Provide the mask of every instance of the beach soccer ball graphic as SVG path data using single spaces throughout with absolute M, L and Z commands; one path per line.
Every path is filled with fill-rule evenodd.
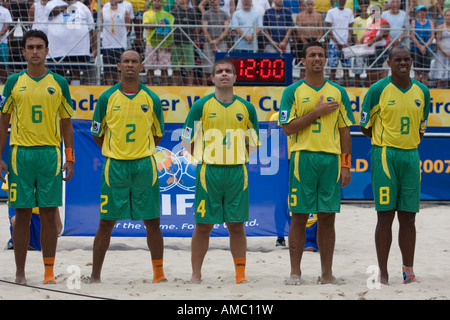
M 183 149 L 176 153 L 176 156 L 180 162 L 182 171 L 180 179 L 178 181 L 178 186 L 183 189 L 189 191 L 195 191 L 195 185 L 197 165 L 198 161 L 197 161 L 184 149 Z
M 156 161 L 159 181 L 160 191 L 166 191 L 176 186 L 182 174 L 181 170 L 182 168 L 179 160 L 174 153 L 167 149 L 162 147 L 156 146 L 156 153 L 153 155 Z

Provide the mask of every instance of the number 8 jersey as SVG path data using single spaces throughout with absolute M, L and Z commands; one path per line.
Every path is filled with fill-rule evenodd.
M 428 118 L 430 105 L 430 93 L 428 87 L 417 81 L 411 78 L 411 87 L 407 89 L 399 88 L 393 84 L 390 76 L 379 81 L 370 87 L 365 96 L 361 112 L 361 118 L 360 125 L 365 128 L 372 127 L 372 144 L 378 146 L 386 146 L 404 149 L 412 149 L 416 148 L 420 142 L 420 133 L 424 133 L 426 128 L 426 122 Z
M 1 112 L 11 114 L 11 129 L 10 144 L 20 146 L 60 146 L 61 140 L 60 123 L 59 119 L 70 118 L 73 116 L 73 111 L 72 102 L 67 81 L 63 77 L 48 70 L 46 75 L 41 78 L 34 78 L 29 76 L 25 70 L 9 77 L 5 84 L 3 93 L 4 99 L 4 103 L 1 107 Z
M 101 94 L 98 100 L 94 113 L 91 131 L 93 135 L 99 137 L 104 135 L 104 139 L 102 147 L 102 153 L 104 156 L 119 160 L 132 160 L 147 157 L 155 153 L 155 149 L 154 136 L 162 137 L 164 134 L 164 118 L 160 100 L 157 95 L 142 84 L 140 84 L 139 91 L 133 94 L 127 94 L 123 92 L 120 83 L 118 83 Z

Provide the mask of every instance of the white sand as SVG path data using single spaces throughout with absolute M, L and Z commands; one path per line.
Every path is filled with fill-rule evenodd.
M 248 237 L 247 284 L 236 285 L 234 281 L 234 268 L 228 246 L 228 238 L 212 238 L 203 268 L 203 282 L 199 285 L 188 284 L 191 275 L 190 256 L 190 238 L 165 238 L 165 273 L 169 282 L 161 284 L 153 284 L 150 257 L 144 238 L 113 238 L 103 267 L 101 284 L 90 284 L 86 282 L 91 272 L 93 237 L 59 237 L 55 269 L 57 285 L 43 286 L 43 266 L 40 252 L 28 252 L 26 273 L 28 285 L 72 293 L 115 299 L 243 300 L 282 300 L 303 299 L 318 300 L 339 299 L 343 300 L 366 299 L 423 299 L 450 299 L 450 287 L 447 282 L 450 272 L 450 205 L 422 205 L 421 213 L 416 216 L 417 238 L 415 265 L 415 272 L 421 283 L 402 285 L 401 257 L 397 242 L 398 222 L 393 223 L 393 240 L 389 262 L 390 284 L 377 289 L 369 280 L 377 263 L 374 244 L 374 230 L 376 222 L 376 215 L 372 204 L 361 205 L 345 204 L 336 220 L 336 244 L 333 269 L 334 275 L 342 280 L 342 285 L 318 285 L 317 278 L 320 274 L 319 253 L 305 252 L 302 261 L 303 282 L 302 286 L 285 286 L 290 271 L 289 254 L 287 247 L 275 247 L 275 237 Z M 89 299 L 84 297 L 0 282 L 0 299 Z M 14 251 L 0 250 L 0 279 L 13 282 L 15 277 Z M 6 207 L 3 203 L 0 207 L 0 244 L 2 249 L 9 238 L 9 226 Z M 77 278 L 73 270 L 79 270 L 81 277 L 78 288 L 72 288 Z

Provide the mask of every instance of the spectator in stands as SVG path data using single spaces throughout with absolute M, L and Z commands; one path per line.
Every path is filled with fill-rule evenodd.
M 434 30 L 434 24 L 432 20 L 427 19 L 427 8 L 423 5 L 418 5 L 415 10 L 415 18 L 411 25 L 411 36 L 412 42 L 411 51 L 413 55 L 415 76 L 414 75 L 415 80 L 422 82 L 426 87 L 428 84 L 428 75 L 431 63 L 432 56 L 431 49 L 431 45 L 435 37 Z
M 299 60 L 301 59 L 304 45 L 309 42 L 322 40 L 323 32 L 323 20 L 322 15 L 314 10 L 314 0 L 299 0 L 304 3 L 305 10 L 301 11 L 296 18 L 296 26 L 301 28 L 295 29 L 295 44 L 296 42 L 295 58 Z M 301 74 L 300 78 L 303 78 L 305 70 L 303 66 L 301 68 Z
M 323 20 L 324 20 L 326 16 L 328 11 L 332 8 L 335 2 L 334 0 L 315 0 L 315 2 L 314 11 L 320 13 L 322 16 Z M 300 12 L 302 11 L 301 9 Z
M 174 31 L 174 38 L 171 56 L 171 63 L 174 67 L 174 71 L 172 85 L 176 85 L 183 84 L 183 82 L 179 65 L 185 65 L 184 69 L 186 70 L 187 75 L 186 79 L 187 85 L 192 86 L 194 77 L 193 67 L 195 64 L 194 43 L 199 34 L 198 26 L 200 21 L 200 17 L 198 13 L 194 11 L 194 9 L 189 7 L 189 0 L 177 0 L 177 6 L 170 12 L 174 17 L 174 25 L 186 25 L 186 27 L 182 27 L 182 31 L 178 26 Z
M 446 82 L 450 79 L 450 7 L 444 13 L 444 19 L 445 23 L 440 25 L 437 32 L 436 36 L 436 40 L 437 46 L 439 50 L 437 54 L 437 61 L 436 65 L 439 69 L 436 75 L 438 82 L 437 86 L 439 89 L 448 88 L 448 86 L 445 86 Z
M 219 2 L 219 9 L 226 12 L 231 17 L 235 11 L 236 9 L 236 5 L 235 0 L 222 0 L 220 1 Z M 211 9 L 212 4 L 210 0 L 203 0 L 199 3 L 198 8 L 202 14 L 206 12 L 208 9 Z M 209 3 L 209 8 L 207 6 Z
M 371 19 L 368 11 L 369 5 L 369 0 L 363 0 L 358 4 L 360 5 L 359 14 L 355 19 L 353 26 L 356 29 L 353 29 L 353 44 L 363 44 L 363 36 L 369 24 Z M 361 75 L 364 71 L 363 69 L 367 62 L 365 57 L 355 57 L 353 68 L 354 66 L 353 72 L 355 75 L 355 87 L 359 87 L 361 84 Z
M 329 10 L 325 19 L 326 26 L 333 29 L 329 33 L 330 39 L 328 55 L 328 66 L 332 67 L 330 75 L 330 80 L 335 83 L 336 73 L 336 68 L 340 61 L 343 68 L 344 78 L 344 86 L 349 86 L 349 72 L 347 68 L 351 66 L 351 62 L 350 59 L 345 59 L 343 54 L 342 49 L 348 46 L 351 39 L 352 30 L 350 29 L 354 21 L 353 12 L 349 9 L 344 7 L 346 0 L 338 0 L 338 6 Z
M 272 1 L 269 2 L 269 0 L 252 0 L 252 9 L 258 13 L 263 18 L 265 11 L 272 7 L 271 6 Z M 238 0 L 237 4 L 236 9 L 237 10 L 243 9 L 244 5 L 244 0 Z
M 389 46 L 390 30 L 390 26 L 387 20 L 381 18 L 381 9 L 376 5 L 370 5 L 369 10 L 370 16 L 372 20 L 364 34 L 363 39 L 363 43 L 366 44 L 370 47 L 375 46 L 375 54 L 367 56 L 367 63 L 368 67 L 367 74 L 367 86 L 370 86 L 379 80 L 386 77 L 387 75 L 385 71 L 381 69 L 385 60 L 386 60 L 389 52 L 385 49 Z
M 268 9 L 265 13 L 263 19 L 263 23 L 264 27 L 285 27 L 283 28 L 264 28 L 264 32 L 265 32 L 267 36 L 269 41 L 266 41 L 265 49 L 264 51 L 269 53 L 286 52 L 291 53 L 290 38 L 293 28 L 292 30 L 293 25 L 292 14 L 291 10 L 283 7 L 283 0 L 273 0 L 274 7 Z
M 407 22 L 406 12 L 400 9 L 401 4 L 400 0 L 389 0 L 389 10 L 383 11 L 380 18 L 387 20 L 390 25 L 390 36 L 392 40 L 392 47 L 399 44 L 406 45 L 404 39 L 406 35 L 406 20 Z
M 228 47 L 226 39 L 230 29 L 226 27 L 208 27 L 211 26 L 228 26 L 230 23 L 230 15 L 226 12 L 220 9 L 221 7 L 219 6 L 220 0 L 209 0 L 209 9 L 203 13 L 201 18 L 203 29 L 203 33 L 205 40 L 203 51 L 205 57 L 202 58 L 202 62 L 203 66 L 211 66 L 208 68 L 203 68 L 203 84 L 206 85 L 211 73 L 211 69 L 215 60 L 215 52 L 224 52 L 228 50 Z
M 42 0 L 34 2 L 30 7 L 29 14 L 29 22 L 32 23 L 31 29 L 40 30 L 47 34 L 48 23 L 48 15 L 46 15 L 46 6 L 48 2 L 48 0 Z
M 161 83 L 164 87 L 168 85 L 168 69 L 171 64 L 171 47 L 173 39 L 172 27 L 174 20 L 173 15 L 162 10 L 162 0 L 154 0 L 151 2 L 152 8 L 144 13 L 143 20 L 143 25 L 147 30 L 146 38 L 147 44 L 146 44 L 144 65 L 147 72 L 147 84 L 152 86 L 154 74 L 154 70 L 159 69 L 161 70 Z M 160 25 L 157 27 L 153 25 Z
M 65 76 L 68 70 L 71 74 L 71 85 L 80 85 L 80 74 L 81 70 L 87 70 L 91 53 L 94 57 L 97 53 L 97 39 L 94 22 L 91 12 L 84 4 L 76 0 L 68 0 L 67 3 L 61 0 L 51 0 L 46 6 L 46 12 L 49 22 L 54 23 L 48 30 L 49 50 L 49 62 L 56 62 L 56 65 L 48 65 L 52 69 L 57 73 Z M 65 65 L 64 63 L 70 63 Z
M 242 0 L 243 9 L 238 9 L 233 15 L 231 21 L 232 31 L 235 35 L 234 40 L 234 51 L 239 52 L 252 52 L 258 48 L 257 39 L 254 39 L 254 34 L 258 35 L 261 31 L 262 24 L 262 16 L 256 11 L 252 9 L 252 0 Z M 258 27 L 254 30 L 252 26 L 255 22 Z
M 410 13 L 410 18 L 412 21 L 414 14 L 413 10 L 419 6 L 424 6 L 426 10 L 426 14 L 425 17 L 429 20 L 433 20 L 433 22 L 435 22 L 437 18 L 438 9 L 437 8 L 437 0 L 412 0 L 408 3 L 410 3 L 409 9 Z
M 8 50 L 8 32 L 10 25 L 12 21 L 12 17 L 9 10 L 0 5 L 0 82 L 5 84 L 7 79 L 7 74 L 6 65 L 9 61 Z
M 103 6 L 101 13 L 101 17 L 103 25 L 102 34 L 102 42 L 101 51 L 103 59 L 104 69 L 104 76 L 106 85 L 111 86 L 120 81 L 119 74 L 117 70 L 117 63 L 119 63 L 121 54 L 127 49 L 127 34 L 131 28 L 129 25 L 131 22 L 130 14 L 123 5 L 119 5 L 119 0 L 111 0 Z

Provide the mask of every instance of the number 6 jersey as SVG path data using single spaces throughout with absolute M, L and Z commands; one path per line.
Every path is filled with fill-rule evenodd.
M 399 88 L 393 84 L 390 76 L 379 81 L 370 87 L 365 96 L 361 112 L 361 118 L 360 125 L 365 128 L 372 127 L 372 144 L 378 146 L 386 146 L 404 149 L 412 149 L 416 148 L 420 142 L 420 133 L 424 133 L 426 128 L 426 122 L 428 118 L 430 105 L 430 93 L 428 87 L 417 81 L 411 78 L 411 84 L 410 88 L 406 89 Z
M 5 84 L 3 93 L 4 99 L 4 103 L 1 107 L 1 112 L 11 114 L 11 129 L 10 144 L 21 146 L 60 146 L 61 140 L 60 123 L 59 119 L 70 118 L 73 116 L 73 111 L 72 102 L 67 81 L 63 77 L 48 70 L 46 76 L 39 78 L 34 78 L 29 76 L 25 70 L 9 77 Z

